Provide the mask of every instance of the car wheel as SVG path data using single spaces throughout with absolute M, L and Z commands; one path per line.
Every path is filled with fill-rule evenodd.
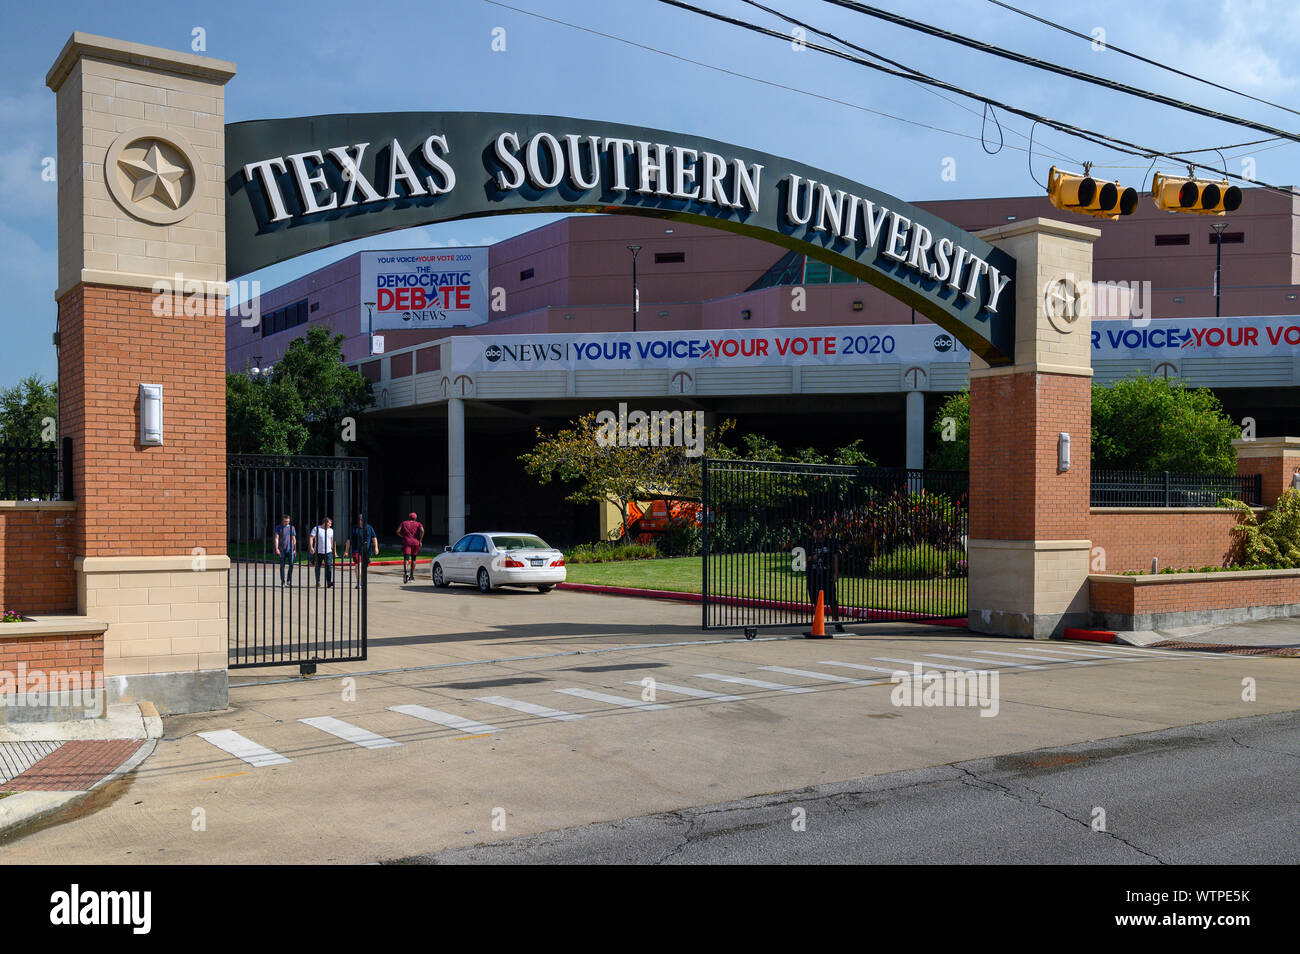
M 538 592 L 543 594 L 548 593 L 554 589 L 554 584 L 541 584 L 537 586 Z
M 480 568 L 477 577 L 477 583 L 479 591 L 483 593 L 488 593 L 491 589 L 490 577 L 486 568 Z
M 444 588 L 448 586 L 448 582 L 445 578 L 441 565 L 435 562 L 433 568 L 432 580 L 435 587 Z

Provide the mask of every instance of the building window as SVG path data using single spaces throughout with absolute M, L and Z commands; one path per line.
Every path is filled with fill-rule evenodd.
M 664 253 L 656 253 L 654 258 L 655 264 L 671 264 L 684 263 L 685 259 L 685 252 L 666 252 Z
M 1154 238 L 1154 245 L 1158 247 L 1165 246 L 1186 246 L 1190 245 L 1190 234 L 1186 233 L 1181 233 L 1177 234 L 1156 234 Z
M 1244 232 L 1225 232 L 1222 233 L 1222 244 L 1244 244 Z M 1210 245 L 1217 245 L 1215 232 L 1208 233 L 1208 241 Z
M 305 299 L 262 315 L 261 326 L 261 336 L 266 337 L 306 323 L 309 314 L 308 303 Z
M 525 281 L 534 278 L 534 268 L 528 268 L 520 271 L 520 281 Z

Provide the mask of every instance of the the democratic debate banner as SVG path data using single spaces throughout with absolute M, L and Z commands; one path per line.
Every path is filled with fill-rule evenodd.
M 1187 356 L 1233 356 L 1240 357 L 1293 356 L 1300 352 L 1300 318 L 1293 316 L 1253 317 L 1097 321 L 1092 325 L 1092 350 L 1095 358 L 1106 359 L 1136 357 L 1169 359 Z
M 402 330 L 465 327 L 483 324 L 489 320 L 488 295 L 488 248 L 412 249 L 360 253 L 361 302 L 373 310 L 373 330 Z M 363 310 L 363 320 L 371 317 Z
M 490 370 L 689 369 L 700 367 L 752 367 L 794 365 L 846 365 L 949 362 L 970 362 L 970 351 L 936 325 L 870 326 L 680 331 L 649 333 L 618 333 L 458 336 L 452 340 L 451 368 L 455 374 Z

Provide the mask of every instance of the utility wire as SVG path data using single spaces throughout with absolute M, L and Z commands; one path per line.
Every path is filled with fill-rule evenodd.
M 1114 91 L 1123 93 L 1194 114 L 1300 142 L 1300 135 L 1280 128 L 1192 104 L 1185 101 L 1087 73 L 980 41 L 853 0 L 824 0 L 824 2 L 937 38 L 956 43 L 982 52 Z
M 1103 41 L 1104 50 L 1112 51 L 1179 76 L 1213 87 L 1292 114 L 1300 116 L 1300 111 L 1243 92 L 1124 49 L 1107 41 Z M 995 5 L 1040 23 L 1091 43 L 1097 42 L 1095 38 L 999 0 L 987 0 Z
M 495 0 L 483 0 L 483 2 L 524 15 L 614 41 L 642 50 L 734 77 L 744 79 L 774 88 L 807 96 L 829 103 L 850 108 L 917 127 L 981 143 L 984 137 L 945 128 L 804 89 L 792 86 L 722 67 L 568 21 L 556 18 Z M 921 87 L 947 102 L 974 115 L 979 115 L 978 111 L 958 101 L 944 96 L 928 86 Z M 1062 160 L 1078 163 L 1077 159 L 1038 143 L 1038 151 L 1049 153 Z M 1007 145 L 1006 147 L 1017 151 L 1028 152 L 1023 146 Z M 1022 138 L 1027 138 L 1023 133 L 1008 127 L 1014 133 Z
M 1075 137 L 1118 152 L 1149 158 L 1163 158 L 1180 162 L 1191 169 L 1201 169 L 1284 194 L 1300 196 L 1300 191 L 1224 172 L 1213 166 L 1188 160 L 1181 160 L 1176 155 L 1037 114 L 962 88 L 925 74 L 899 71 L 840 50 L 805 41 L 806 47 L 895 77 L 917 81 L 964 96 L 1047 126 Z M 786 34 L 678 0 L 658 0 L 658 2 L 789 43 L 790 37 Z M 819 34 L 815 28 L 805 27 Z

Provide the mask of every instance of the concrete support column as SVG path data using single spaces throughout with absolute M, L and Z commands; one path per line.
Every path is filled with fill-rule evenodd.
M 449 543 L 453 543 L 466 533 L 465 492 L 465 433 L 464 402 L 462 398 L 450 397 L 447 404 L 448 416 L 448 525 Z
M 1065 627 L 1089 625 L 1088 603 L 1091 391 L 1090 291 L 1093 243 L 1100 231 L 1076 224 L 1036 218 L 981 232 L 980 236 L 1016 258 L 1015 302 L 1017 318 L 1015 364 L 995 368 L 971 356 L 969 572 L 968 587 L 969 626 L 977 632 L 1043 638 L 1058 636 Z M 1069 469 L 1059 461 L 1061 434 L 1070 435 Z
M 924 467 L 924 444 L 925 422 L 924 410 L 925 406 L 924 391 L 914 390 L 906 393 L 906 425 L 905 466 L 909 469 L 920 469 Z

